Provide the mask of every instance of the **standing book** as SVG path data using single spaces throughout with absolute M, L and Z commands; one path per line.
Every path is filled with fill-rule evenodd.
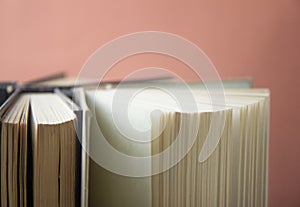
M 18 89 L 1 107 L 0 113 L 1 119 L 1 206 L 116 206 L 174 207 L 189 206 L 267 206 L 268 178 L 268 155 L 270 95 L 267 89 L 252 89 L 248 79 L 244 81 L 237 80 L 224 82 L 225 103 L 216 99 L 213 104 L 202 83 L 194 83 L 188 84 L 194 99 L 192 104 L 182 84 L 165 81 L 152 83 L 155 87 L 144 89 L 149 83 L 127 83 L 123 86 L 113 85 L 92 90 L 87 87 L 73 89 L 69 87 L 61 90 L 46 86 L 48 92 L 43 92 Z M 148 176 L 132 176 L 114 172 L 99 163 L 96 156 L 102 153 L 99 143 L 99 129 L 111 147 L 124 154 L 135 157 L 150 157 L 143 165 L 147 172 Z M 115 101 L 116 94 L 124 95 L 143 89 L 136 93 L 129 105 L 121 100 Z M 127 127 L 128 123 L 140 130 L 148 129 L 147 133 L 130 140 L 127 135 L 135 134 L 135 130 Z M 171 90 L 183 98 L 179 105 L 160 87 Z M 122 116 L 128 116 L 130 119 L 121 119 L 116 123 L 114 112 Z M 225 120 L 222 127 L 211 120 Z M 119 163 L 107 155 L 109 164 Z M 183 138 L 179 145 L 175 145 L 178 136 Z M 177 154 L 185 154 L 174 163 Z M 126 169 L 130 171 L 135 170 L 134 164 Z M 125 106 L 128 110 L 128 114 L 122 113 Z M 220 135 L 217 141 L 213 135 Z M 180 108 L 181 103 L 187 108 Z M 156 159 L 159 154 L 165 155 Z M 171 149 L 169 154 L 163 153 Z M 34 90 L 39 88 L 31 85 Z

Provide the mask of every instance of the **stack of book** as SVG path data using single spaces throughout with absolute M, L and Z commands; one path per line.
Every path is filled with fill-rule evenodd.
M 120 94 L 125 97 L 148 85 L 144 82 L 128 83 L 119 87 L 115 84 L 100 88 L 81 87 L 63 86 L 56 80 L 36 83 L 26 87 L 14 87 L 11 94 L 6 94 L 5 101 L 0 108 L 1 126 L 1 206 L 113 206 L 147 207 L 218 206 L 238 207 L 243 206 L 267 206 L 268 180 L 268 152 L 270 96 L 268 89 L 252 89 L 250 80 L 238 80 L 224 81 L 224 100 L 212 101 L 203 84 L 198 82 L 188 83 L 190 94 L 186 92 L 182 84 L 165 80 L 151 82 L 152 86 L 135 95 L 129 106 L 120 100 L 116 103 L 116 95 Z M 149 174 L 141 176 L 119 174 L 98 162 L 95 155 L 100 155 L 99 129 L 109 144 L 118 151 L 126 155 L 136 157 L 151 157 L 143 166 Z M 182 98 L 179 104 L 165 91 L 169 89 Z M 129 140 L 126 134 L 135 134 L 135 129 L 148 132 Z M 119 119 L 117 124 L 115 114 L 119 112 L 120 117 L 128 115 L 129 119 Z M 125 106 L 129 114 L 121 114 Z M 125 166 L 130 171 L 134 171 L 133 166 Z M 128 121 L 134 128 L 126 128 Z M 193 96 L 193 102 L 188 98 L 189 94 Z M 124 126 L 125 134 L 118 124 Z M 115 162 L 115 160 L 108 157 L 108 161 Z

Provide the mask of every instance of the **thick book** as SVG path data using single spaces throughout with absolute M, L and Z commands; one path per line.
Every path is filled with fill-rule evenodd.
M 76 116 L 63 100 L 58 95 L 51 93 L 25 93 L 19 95 L 3 114 L 1 120 L 1 206 L 75 206 L 76 202 L 76 191 L 79 186 L 76 180 L 80 173 L 76 168 L 78 159 L 75 125 Z
M 105 90 L 86 90 L 86 99 L 89 107 L 96 112 L 91 121 L 90 144 L 90 153 L 95 157 L 90 163 L 89 206 L 131 206 L 159 207 L 166 206 L 226 206 L 230 207 L 249 206 L 267 206 L 268 196 L 268 182 L 269 98 L 269 91 L 265 89 L 224 89 L 225 102 L 211 102 L 211 98 L 204 89 L 191 89 L 197 108 L 189 108 L 191 100 L 183 89 L 179 88 L 172 91 L 179 96 L 187 98 L 179 100 L 177 104 L 167 92 L 156 87 L 145 90 L 139 90 L 129 87 Z M 136 161 L 142 157 L 151 157 L 140 164 L 148 171 L 147 176 L 139 176 L 140 167 L 133 162 L 126 163 L 116 159 L 119 157 L 115 154 L 102 154 L 101 145 L 106 142 L 99 142 L 99 132 L 101 132 L 111 147 L 126 156 L 134 157 Z M 125 98 L 133 94 L 134 96 L 131 103 L 117 99 L 118 95 Z M 178 155 L 184 151 L 188 152 L 174 163 Z M 223 125 L 218 124 L 218 120 L 224 120 Z M 121 170 L 113 164 L 124 166 Z M 102 160 L 105 155 L 112 158 Z M 179 104 L 184 105 L 188 108 L 181 108 Z M 195 141 L 191 140 L 192 136 L 196 136 Z M 124 114 L 124 107 L 128 109 Z M 129 120 L 122 117 L 129 116 Z M 178 136 L 183 139 L 178 141 Z M 138 135 L 142 131 L 148 131 Z M 169 153 L 163 154 L 170 149 Z

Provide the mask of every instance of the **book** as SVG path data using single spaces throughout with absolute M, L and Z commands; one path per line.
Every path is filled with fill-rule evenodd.
M 89 178 L 90 160 L 88 152 L 89 152 L 89 142 L 90 126 L 90 122 L 92 114 L 91 113 L 86 103 L 84 88 L 75 88 L 72 93 L 73 95 L 74 102 L 78 104 L 80 107 L 82 111 L 81 122 L 81 127 L 79 127 L 79 129 L 81 128 L 81 137 L 80 141 L 81 145 L 81 179 L 80 200 L 80 206 L 83 207 L 87 207 L 89 203 L 88 197 L 89 193 Z
M 119 88 L 106 90 L 87 90 L 86 95 L 87 105 L 96 112 L 91 121 L 90 153 L 102 157 L 99 139 L 99 129 L 111 146 L 118 151 L 129 156 L 140 157 L 151 156 L 150 160 L 143 162 L 143 168 L 148 170 L 149 176 L 135 176 L 129 173 L 127 175 L 105 167 L 94 161 L 90 162 L 89 206 L 147 206 L 151 207 L 166 206 L 267 206 L 268 162 L 269 95 L 268 89 L 225 89 L 226 106 L 221 102 L 211 103 L 211 98 L 204 89 L 191 89 L 197 108 L 181 109 L 173 99 L 166 93 L 158 88 L 151 88 L 136 94 L 136 88 Z M 125 164 L 113 158 L 111 162 L 124 167 L 123 172 L 139 171 L 139 167 L 133 163 Z M 184 140 L 164 156 L 157 160 L 156 155 L 164 152 L 174 145 L 179 133 Z M 175 91 L 179 96 L 187 98 L 181 100 L 180 104 L 189 106 L 188 99 L 185 91 L 178 87 Z M 122 98 L 135 94 L 133 102 L 128 103 L 116 98 L 119 93 Z M 173 163 L 177 154 L 187 150 L 188 152 L 177 163 Z M 139 136 L 133 128 L 139 129 L 141 131 L 148 129 L 148 133 Z M 225 120 L 223 130 L 214 120 Z M 160 110 L 159 114 L 154 117 L 148 114 Z M 195 134 L 197 139 L 191 144 L 190 138 Z M 219 142 L 211 135 L 220 135 Z M 127 114 L 123 111 L 122 107 L 128 107 Z M 136 127 L 127 127 L 129 122 Z M 132 118 L 128 120 L 121 117 L 128 116 Z M 129 136 L 138 135 L 133 139 Z M 190 143 L 190 149 L 186 148 Z
M 1 118 L 1 206 L 75 206 L 78 188 L 77 176 L 80 176 L 77 166 L 79 160 L 75 125 L 76 115 L 59 96 L 53 93 L 26 93 L 18 95 L 3 114 Z
M 206 90 L 206 85 L 215 86 L 219 83 L 188 82 L 186 85 L 170 79 L 126 82 L 127 83 L 107 82 L 99 87 L 89 80 L 73 86 L 74 79 L 62 85 L 64 78 L 60 74 L 58 81 L 54 78 L 32 82 L 18 88 L 11 95 L 7 95 L 6 100 L 0 108 L 1 128 L 1 180 L 1 206 L 131 206 L 159 207 L 167 206 L 268 206 L 268 155 L 270 90 L 252 88 L 252 80 L 248 79 L 224 80 L 224 100 L 212 97 Z M 111 147 L 125 156 L 136 158 L 149 157 L 142 162 L 124 162 L 113 154 L 107 153 Z M 104 135 L 105 143 L 100 141 L 99 131 Z M 181 97 L 179 101 L 174 100 L 175 96 Z M 171 97 L 166 91 L 175 93 Z M 217 94 L 223 91 L 212 91 Z

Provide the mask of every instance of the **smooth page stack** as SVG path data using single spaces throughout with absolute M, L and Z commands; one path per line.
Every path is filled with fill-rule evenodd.
M 150 163 L 145 163 L 153 173 L 147 177 L 134 177 L 119 175 L 101 167 L 94 160 L 90 164 L 90 176 L 89 205 L 93 206 L 164 207 L 200 206 L 205 207 L 224 206 L 231 207 L 254 206 L 267 206 L 268 164 L 269 114 L 269 91 L 265 89 L 225 89 L 225 104 L 219 101 L 212 103 L 206 91 L 193 88 L 192 92 L 197 106 L 197 110 L 183 110 L 178 106 L 182 104 L 187 106 L 191 103 L 177 103 L 166 92 L 153 88 L 137 92 L 129 105 L 121 102 L 114 103 L 117 93 L 126 94 L 131 94 L 133 89 L 125 88 L 108 90 L 92 90 L 86 92 L 86 97 L 89 108 L 95 110 L 95 115 L 91 122 L 91 135 L 90 144 L 91 152 L 97 149 L 96 141 L 97 137 L 96 126 L 100 128 L 106 139 L 114 148 L 123 153 L 133 156 L 155 156 L 169 149 L 176 141 L 179 133 L 185 140 L 177 148 L 173 148 L 169 154 L 160 158 L 158 162 L 153 159 Z M 120 127 L 116 125 L 116 118 L 112 116 L 113 110 L 126 106 L 129 112 L 120 116 L 129 116 L 130 124 L 146 129 L 150 127 L 150 132 L 140 139 L 145 141 L 144 143 L 134 142 L 119 131 Z M 174 165 L 167 167 L 173 162 L 177 155 L 186 150 L 187 146 L 191 146 L 186 154 Z M 156 110 L 160 111 L 159 115 L 149 120 L 149 114 Z M 224 120 L 222 127 L 211 120 Z M 184 97 L 185 90 L 176 89 L 176 93 L 180 94 Z M 213 135 L 220 135 L 220 139 L 216 142 Z M 190 137 L 196 134 L 195 140 L 191 143 Z M 157 169 L 161 169 L 162 172 L 157 174 Z M 130 128 L 127 132 L 130 134 Z

